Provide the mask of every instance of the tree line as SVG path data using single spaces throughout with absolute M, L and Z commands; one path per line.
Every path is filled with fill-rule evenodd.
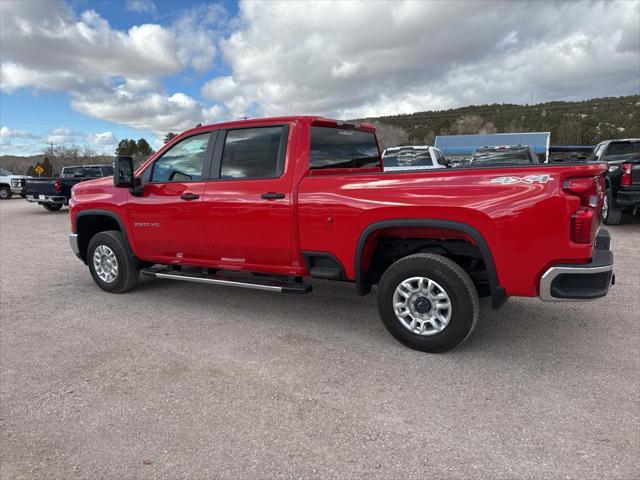
M 593 145 L 607 139 L 640 137 L 640 94 L 620 97 L 609 97 L 573 102 L 549 102 L 533 105 L 497 104 L 464 107 L 440 111 L 426 111 L 390 116 L 358 119 L 355 121 L 367 121 L 378 125 L 378 132 L 382 145 L 391 146 L 402 144 L 433 144 L 436 135 L 525 132 L 550 132 L 552 145 Z

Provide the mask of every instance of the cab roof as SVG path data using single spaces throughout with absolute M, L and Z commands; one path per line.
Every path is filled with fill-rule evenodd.
M 295 116 L 286 116 L 272 117 L 256 118 L 236 120 L 197 126 L 191 129 L 184 131 L 180 135 L 196 131 L 238 127 L 254 125 L 263 125 L 284 123 L 299 122 L 304 124 L 330 127 L 337 128 L 335 127 L 354 129 L 375 132 L 375 125 L 368 123 L 357 123 L 338 120 L 320 116 L 299 115 Z

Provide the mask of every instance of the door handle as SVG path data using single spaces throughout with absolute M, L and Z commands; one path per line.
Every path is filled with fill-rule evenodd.
M 186 192 L 187 193 L 183 193 L 180 197 L 181 199 L 189 201 L 190 200 L 194 200 L 199 198 L 199 195 L 194 193 Z
M 261 198 L 270 200 L 275 199 L 281 199 L 285 198 L 285 194 L 283 193 L 272 192 L 269 192 L 261 194 Z

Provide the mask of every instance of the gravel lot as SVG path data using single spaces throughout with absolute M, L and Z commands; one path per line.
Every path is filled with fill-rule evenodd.
M 476 334 L 460 349 L 440 356 L 411 351 L 391 338 L 378 319 L 374 296 L 357 297 L 352 285 L 315 281 L 312 295 L 297 296 L 158 280 L 144 280 L 134 292 L 115 296 L 100 291 L 68 246 L 68 211 L 52 213 L 19 199 L 0 202 L 1 334 L 0 477 L 4 478 L 186 478 L 379 478 L 383 479 L 474 478 L 632 479 L 640 477 L 640 220 L 612 228 L 617 282 L 606 299 L 593 303 L 548 304 L 532 299 L 512 299 L 497 313 L 484 301 Z

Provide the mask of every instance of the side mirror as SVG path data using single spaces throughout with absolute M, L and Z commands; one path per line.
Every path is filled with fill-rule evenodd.
M 129 188 L 134 186 L 134 180 L 133 161 L 132 157 L 118 156 L 114 162 L 114 172 L 113 181 L 115 187 L 125 187 Z

